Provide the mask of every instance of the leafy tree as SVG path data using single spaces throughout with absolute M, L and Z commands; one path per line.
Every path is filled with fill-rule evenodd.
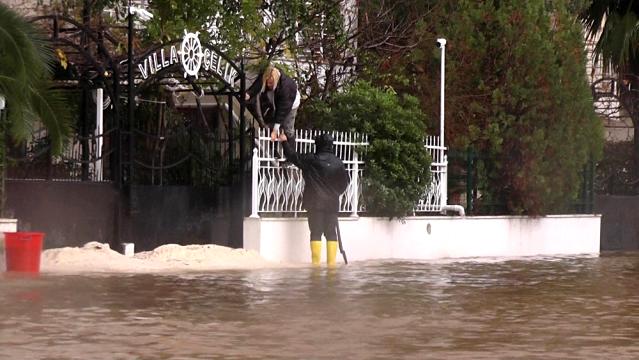
M 414 36 L 419 42 L 412 53 L 391 65 L 402 73 L 407 82 L 390 82 L 398 91 L 418 93 L 428 119 L 437 119 L 439 114 L 439 50 L 434 46 L 436 37 L 448 38 L 446 58 L 446 145 L 456 149 L 472 147 L 486 156 L 480 163 L 480 201 L 504 204 L 500 212 L 512 214 L 539 214 L 562 211 L 578 191 L 580 171 L 590 158 L 599 156 L 603 140 L 602 125 L 593 110 L 592 99 L 586 79 L 584 45 L 580 26 L 566 9 L 566 2 L 552 2 L 553 8 L 547 8 L 543 1 L 444 1 L 418 24 Z
M 635 176 L 637 172 L 636 166 L 632 155 L 633 147 L 631 142 L 606 142 L 604 146 L 604 157 L 597 165 L 596 175 L 594 185 L 597 194 L 616 195 L 634 195 L 638 192 L 636 188 L 637 184 Z
M 368 134 L 370 145 L 366 149 L 366 165 L 363 180 L 364 199 L 367 212 L 372 215 L 395 217 L 402 217 L 411 213 L 416 203 L 423 195 L 430 182 L 430 157 L 424 146 L 425 129 L 424 124 L 424 116 L 420 109 L 418 100 L 411 96 L 400 96 L 390 89 L 381 90 L 366 82 L 356 82 L 343 92 L 335 93 L 326 102 L 320 101 L 313 102 L 308 111 L 323 124 L 337 130 L 358 132 Z
M 359 2 L 359 8 L 367 10 L 361 16 L 357 16 L 358 7 L 351 0 L 298 0 L 276 1 L 252 0 L 223 0 L 215 1 L 193 0 L 160 0 L 149 3 L 155 16 L 151 21 L 145 23 L 146 28 L 144 38 L 152 42 L 172 40 L 183 36 L 184 29 L 191 31 L 198 30 L 203 38 L 216 43 L 231 57 L 243 56 L 258 69 L 266 61 L 278 60 L 285 62 L 290 74 L 295 77 L 303 95 L 303 100 L 328 97 L 334 91 L 345 85 L 358 67 L 358 57 L 362 51 L 375 48 L 404 49 L 411 45 L 397 40 L 414 26 L 414 21 L 396 21 L 396 14 L 414 7 L 377 0 L 364 0 Z
M 31 134 L 31 130 L 36 122 L 41 122 L 48 130 L 53 153 L 60 153 L 70 130 L 69 125 L 69 116 L 60 94 L 49 89 L 49 82 L 51 71 L 49 66 L 53 53 L 31 24 L 4 4 L 0 3 L 0 94 L 6 99 L 7 107 L 6 111 L 7 115 L 0 123 L 0 164 L 2 168 L 0 175 L 2 186 L 0 193 L 0 212 L 4 209 L 5 140 L 6 130 L 15 140 L 23 141 Z
M 256 70 L 273 60 L 285 65 L 288 74 L 296 78 L 302 94 L 302 104 L 308 99 L 324 98 L 348 83 L 356 75 L 356 70 L 367 67 L 367 57 L 361 57 L 364 52 L 373 49 L 386 49 L 394 53 L 409 49 L 415 42 L 407 43 L 405 34 L 411 33 L 419 12 L 430 7 L 435 0 L 414 3 L 408 0 L 392 2 L 381 0 L 362 0 L 356 3 L 351 0 L 289 0 L 285 1 L 245 0 L 156 0 L 148 3 L 148 10 L 154 14 L 152 19 L 136 24 L 134 48 L 136 53 L 143 53 L 143 49 L 161 42 L 170 42 L 183 38 L 185 29 L 190 32 L 199 31 L 201 41 L 215 44 L 230 57 L 237 59 L 243 57 L 248 63 L 248 70 Z M 113 23 L 125 26 L 128 2 L 124 0 L 93 0 L 88 2 L 70 1 L 56 7 L 57 11 L 76 17 L 81 17 L 92 23 Z M 120 27 L 111 27 L 111 35 L 121 43 L 113 50 L 122 55 L 126 52 L 126 32 Z M 409 20 L 404 20 L 401 14 L 407 11 L 412 14 Z M 102 14 L 106 8 L 113 16 L 103 19 Z M 305 125 L 305 119 L 301 118 L 298 125 Z

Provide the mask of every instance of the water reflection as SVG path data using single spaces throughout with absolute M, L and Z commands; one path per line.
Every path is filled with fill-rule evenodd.
M 0 359 L 114 359 L 163 358 L 206 359 L 338 358 L 361 359 L 389 358 L 440 359 L 550 358 L 565 359 L 601 358 L 634 359 L 639 351 L 639 253 L 613 254 L 596 257 L 568 257 L 508 260 L 492 259 L 428 262 L 361 262 L 333 269 L 320 268 L 278 269 L 161 275 L 92 275 L 42 276 L 35 278 L 0 277 Z

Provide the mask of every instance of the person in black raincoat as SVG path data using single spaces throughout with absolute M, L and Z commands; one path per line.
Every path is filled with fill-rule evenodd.
M 298 154 L 295 150 L 294 143 L 288 140 L 286 135 L 279 135 L 286 158 L 300 169 L 305 182 L 303 197 L 303 205 L 308 213 L 308 221 L 310 232 L 312 263 L 316 265 L 320 264 L 322 244 L 322 234 L 327 240 L 327 263 L 330 267 L 335 264 L 338 245 L 336 229 L 337 225 L 339 208 L 339 197 L 347 188 L 349 181 L 349 176 L 342 161 L 334 154 L 333 145 L 333 137 L 329 134 L 321 134 L 314 139 L 316 148 L 315 153 Z

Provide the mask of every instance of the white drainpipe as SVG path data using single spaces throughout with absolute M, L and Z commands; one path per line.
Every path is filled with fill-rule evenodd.
M 463 206 L 461 205 L 455 205 L 447 204 L 442 206 L 441 211 L 442 214 L 446 214 L 447 211 L 454 211 L 458 212 L 459 216 L 465 216 L 465 210 Z
M 449 211 L 453 211 L 457 212 L 461 217 L 465 216 L 465 210 L 463 206 L 457 205 L 447 204 L 447 163 L 448 165 L 447 159 L 447 155 L 444 155 L 444 162 L 446 165 L 445 170 L 442 174 L 441 195 L 440 201 L 441 205 L 442 203 L 440 213 L 445 214 Z M 440 151 L 444 151 L 443 149 Z

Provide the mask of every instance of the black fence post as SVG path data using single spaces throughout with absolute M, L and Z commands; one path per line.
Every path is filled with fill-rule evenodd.
M 474 153 L 472 148 L 468 147 L 466 151 L 466 210 L 469 215 L 473 210 L 473 190 L 474 186 L 473 182 L 474 170 Z
M 588 178 L 589 180 L 588 185 L 587 208 L 588 213 L 594 213 L 594 186 L 595 168 L 595 164 L 593 159 L 589 159 L 587 166 L 588 170 Z
M 0 109 L 0 217 L 5 217 L 6 193 L 7 162 L 8 141 L 6 121 L 7 117 L 6 113 L 7 109 Z
M 81 180 L 84 181 L 89 181 L 89 136 L 88 121 L 89 117 L 88 115 L 89 91 L 88 84 L 83 81 L 82 86 L 82 94 L 80 110 L 80 136 L 79 134 L 81 158 L 80 156 Z
M 229 179 L 229 183 L 232 184 L 234 180 L 234 127 L 232 105 L 233 107 L 233 95 L 229 94 L 227 99 L 228 103 L 228 159 Z

